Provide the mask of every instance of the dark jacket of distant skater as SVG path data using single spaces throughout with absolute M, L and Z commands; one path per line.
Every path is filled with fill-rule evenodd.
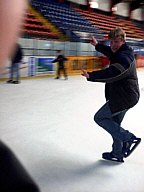
M 64 62 L 67 61 L 67 58 L 62 55 L 58 55 L 58 57 L 51 62 L 53 63 L 58 62 L 58 68 L 63 69 L 65 68 Z
M 138 102 L 139 98 L 139 93 L 138 78 L 137 78 L 135 62 L 133 51 L 131 47 L 129 47 L 126 43 L 121 46 L 118 51 L 114 53 L 109 46 L 108 46 L 98 43 L 95 47 L 97 51 L 101 52 L 102 53 L 108 57 L 110 61 L 110 63 L 109 67 L 103 70 L 98 71 L 88 72 L 89 76 L 88 81 L 99 82 L 106 82 L 105 89 L 105 94 L 106 100 L 109 100 L 110 110 L 114 113 L 118 111 L 122 111 L 122 110 L 131 108 L 132 107 Z
M 23 55 L 22 49 L 20 45 L 18 43 L 16 46 L 16 49 L 15 53 L 12 58 L 12 64 L 18 63 L 22 61 Z

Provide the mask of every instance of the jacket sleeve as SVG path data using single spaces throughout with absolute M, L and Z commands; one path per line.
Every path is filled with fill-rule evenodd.
M 20 60 L 24 59 L 23 58 L 23 51 L 21 47 L 20 48 L 20 55 L 21 59 Z
M 58 62 L 58 58 L 57 58 L 53 60 L 52 63 Z
M 102 44 L 98 43 L 95 47 L 95 49 L 99 52 L 103 54 L 109 58 L 110 58 L 112 54 L 112 50 L 111 50 L 110 46 L 109 46 Z
M 69 60 L 65 57 L 63 58 L 65 62 L 66 61 Z
M 105 70 L 94 71 L 92 72 L 88 72 L 89 76 L 90 77 L 86 79 L 89 81 L 98 82 L 102 82 L 111 83 L 117 81 L 118 81 L 124 78 L 128 75 L 130 70 L 132 66 L 133 64 L 134 66 L 134 60 L 133 62 L 126 64 L 128 65 L 123 65 L 119 63 L 115 63 L 110 65 L 109 68 L 103 69 Z
M 59 62 L 63 61 L 62 62 L 69 60 L 67 58 L 62 55 L 59 55 L 57 58 L 52 61 L 52 63 Z

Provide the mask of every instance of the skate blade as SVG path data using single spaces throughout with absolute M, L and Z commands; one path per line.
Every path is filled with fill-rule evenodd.
M 134 141 L 131 146 L 129 150 L 128 151 L 124 153 L 124 156 L 125 158 L 129 156 L 137 147 L 140 143 L 141 142 L 141 138 L 137 138 L 137 141 Z
M 122 163 L 125 161 L 123 159 L 113 158 L 106 158 L 103 156 L 101 157 L 105 160 L 117 162 Z

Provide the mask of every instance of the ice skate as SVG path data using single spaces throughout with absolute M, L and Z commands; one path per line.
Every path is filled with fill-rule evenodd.
M 106 152 L 102 154 L 102 158 L 106 160 L 116 161 L 117 162 L 122 162 L 120 163 L 124 162 L 123 158 L 119 158 L 114 156 L 112 153 L 113 152 Z
M 11 79 L 6 82 L 8 83 L 13 83 L 13 79 L 12 81 Z
M 132 137 L 129 141 L 125 142 L 124 141 L 123 148 L 123 154 L 125 158 L 129 156 L 136 148 L 140 143 L 141 142 L 141 138 L 138 138 L 134 136 L 135 137 Z

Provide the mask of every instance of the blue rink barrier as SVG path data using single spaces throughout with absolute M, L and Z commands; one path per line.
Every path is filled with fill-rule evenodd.
M 55 72 L 54 65 L 52 62 L 54 59 L 54 57 L 50 57 L 46 58 L 42 57 L 29 57 L 28 73 L 28 76 L 34 76 L 40 74 L 53 74 Z

